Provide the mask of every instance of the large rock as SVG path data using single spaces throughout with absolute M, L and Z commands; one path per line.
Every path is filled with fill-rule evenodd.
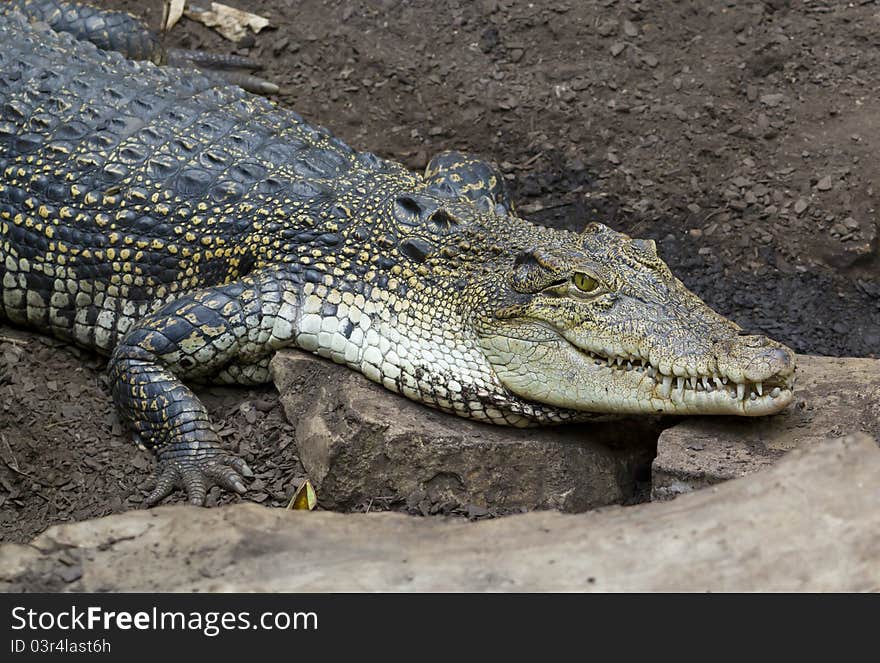
M 316 488 L 322 507 L 345 510 L 376 499 L 406 503 L 425 512 L 445 511 L 456 505 L 501 513 L 537 508 L 578 511 L 637 499 L 637 492 L 646 485 L 658 430 L 657 421 L 649 418 L 523 430 L 478 423 L 439 412 L 385 390 L 352 370 L 298 351 L 279 352 L 270 365 L 288 420 L 296 426 L 295 439 L 302 462 Z
M 723 417 L 692 418 L 664 431 L 660 436 L 653 470 L 652 499 L 665 499 L 757 471 L 777 462 L 781 456 L 793 449 L 810 445 L 822 440 L 857 432 L 867 433 L 880 440 L 880 360 L 872 359 L 799 356 L 796 398 L 794 403 L 780 415 L 758 419 Z
M 673 502 L 611 508 L 575 515 L 544 511 L 478 522 L 385 514 L 348 514 L 275 510 L 251 504 L 211 509 L 177 506 L 120 514 L 81 523 L 52 527 L 28 545 L 0 545 L 0 590 L 13 591 L 550 591 L 880 591 L 880 449 L 865 435 L 796 450 L 767 471 L 682 497 Z

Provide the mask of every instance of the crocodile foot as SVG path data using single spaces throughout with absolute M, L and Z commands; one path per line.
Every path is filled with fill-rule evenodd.
M 207 492 L 214 484 L 242 495 L 247 491 L 243 478 L 253 477 L 253 473 L 243 459 L 221 449 L 199 449 L 197 457 L 184 449 L 176 448 L 160 452 L 155 475 L 155 487 L 145 500 L 145 506 L 153 506 L 177 488 L 185 489 L 190 503 L 197 506 L 204 506 Z

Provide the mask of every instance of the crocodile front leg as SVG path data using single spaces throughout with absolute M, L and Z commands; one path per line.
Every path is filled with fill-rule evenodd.
M 243 460 L 219 447 L 220 440 L 203 405 L 183 380 L 210 380 L 218 377 L 228 382 L 229 366 L 235 366 L 240 373 L 243 366 L 253 364 L 257 370 L 246 374 L 250 376 L 267 374 L 260 368 L 275 350 L 293 342 L 299 308 L 299 280 L 278 268 L 254 273 L 230 284 L 208 288 L 181 297 L 141 320 L 121 339 L 110 360 L 109 368 L 113 397 L 121 415 L 133 428 L 136 441 L 155 451 L 158 458 L 156 487 L 146 499 L 147 506 L 154 504 L 179 487 L 184 488 L 191 503 L 203 506 L 207 490 L 214 484 L 241 493 L 245 493 L 244 477 L 253 475 Z

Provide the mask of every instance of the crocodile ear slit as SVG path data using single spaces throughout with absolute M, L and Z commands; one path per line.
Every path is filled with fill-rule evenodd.
M 532 293 L 537 292 L 551 285 L 560 278 L 559 271 L 552 256 L 539 250 L 532 249 L 521 252 L 515 257 L 512 279 L 512 285 L 515 290 L 522 293 Z

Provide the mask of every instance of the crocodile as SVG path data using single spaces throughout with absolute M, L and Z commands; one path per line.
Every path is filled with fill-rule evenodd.
M 792 402 L 796 358 L 789 348 L 762 335 L 747 333 L 692 294 L 661 259 L 653 240 L 635 239 L 588 218 L 580 234 L 536 225 L 518 216 L 501 173 L 490 163 L 455 151 L 438 154 L 421 174 L 369 152 L 357 152 L 325 129 L 311 125 L 290 109 L 189 68 L 159 66 L 148 57 L 137 60 L 24 15 L 49 0 L 23 0 L 0 9 L 0 311 L 0 318 L 105 354 L 113 400 L 137 443 L 156 452 L 155 488 L 145 499 L 150 506 L 182 487 L 193 504 L 202 504 L 211 485 L 243 493 L 251 470 L 243 460 L 224 449 L 204 407 L 189 386 L 194 383 L 253 385 L 270 381 L 270 359 L 280 348 L 298 348 L 349 367 L 396 393 L 454 415 L 509 426 L 551 425 L 622 413 L 770 415 Z

